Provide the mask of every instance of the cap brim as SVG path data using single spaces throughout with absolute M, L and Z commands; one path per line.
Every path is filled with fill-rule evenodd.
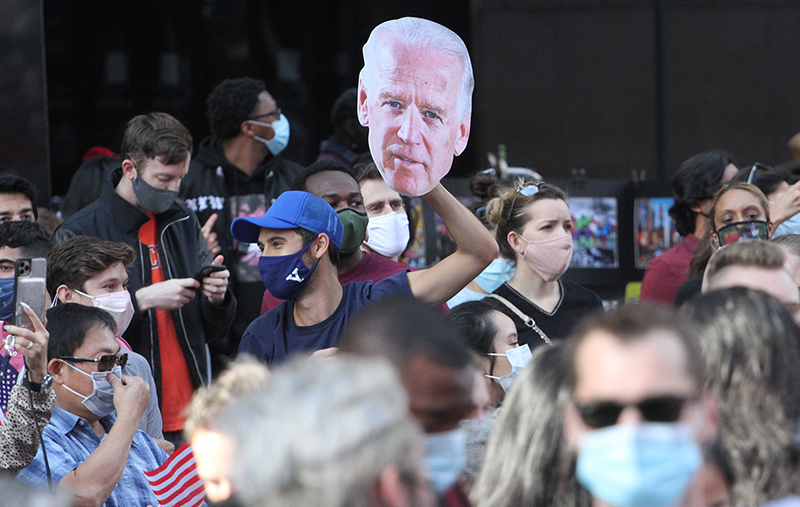
M 234 220 L 231 226 L 231 232 L 233 236 L 237 241 L 245 243 L 257 243 L 261 228 L 282 229 L 293 229 L 298 228 L 298 226 L 279 218 L 263 216 L 261 217 L 240 217 Z

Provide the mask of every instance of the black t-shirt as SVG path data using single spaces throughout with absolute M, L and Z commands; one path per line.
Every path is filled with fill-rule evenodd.
M 576 324 L 583 318 L 603 311 L 602 301 L 596 293 L 575 283 L 559 280 L 561 297 L 553 312 L 546 312 L 526 298 L 506 283 L 500 286 L 494 293 L 504 298 L 513 304 L 522 312 L 533 319 L 540 329 L 553 341 L 565 338 L 570 334 Z M 522 319 L 511 310 L 504 307 L 503 313 L 511 317 L 517 328 L 520 345 L 528 344 L 531 349 L 541 344 L 545 343 L 538 333 L 526 326 Z

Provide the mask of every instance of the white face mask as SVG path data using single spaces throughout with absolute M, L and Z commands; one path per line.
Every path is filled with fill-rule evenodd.
M 113 397 L 114 397 L 114 391 L 113 387 L 107 379 L 108 371 L 100 372 L 87 373 L 66 361 L 60 361 L 82 374 L 92 378 L 93 390 L 90 396 L 86 396 L 72 389 L 65 384 L 61 385 L 68 391 L 83 399 L 82 404 L 91 412 L 97 416 L 102 418 L 110 414 L 114 411 Z M 122 376 L 122 370 L 119 365 L 115 365 L 110 372 L 120 379 Z
M 288 120 L 282 113 L 279 119 L 271 123 L 266 123 L 253 120 L 247 120 L 252 124 L 269 127 L 273 130 L 274 134 L 273 138 L 269 140 L 256 136 L 254 136 L 255 139 L 265 144 L 269 150 L 273 155 L 277 155 L 285 149 L 288 144 L 290 136 L 290 125 Z
M 404 213 L 398 213 L 392 212 L 376 217 L 370 218 L 367 227 L 367 239 L 364 243 L 373 250 L 384 257 L 393 258 L 404 252 L 410 238 L 409 225 L 408 216 Z
M 96 296 L 91 296 L 74 288 L 75 292 L 87 298 L 91 299 L 94 307 L 100 308 L 110 313 L 114 319 L 117 327 L 116 328 L 115 337 L 121 337 L 129 325 L 135 312 L 131 298 L 130 293 L 126 290 L 110 293 L 101 294 Z

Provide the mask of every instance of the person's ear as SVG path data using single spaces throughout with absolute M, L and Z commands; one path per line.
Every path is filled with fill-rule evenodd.
M 329 238 L 326 233 L 320 233 L 317 237 L 316 242 L 316 246 L 313 247 L 313 253 L 315 258 L 318 259 L 322 258 L 327 252 L 331 243 Z
M 127 179 L 132 180 L 137 177 L 137 171 L 135 165 L 133 161 L 129 159 L 125 159 L 122 163 L 123 174 Z
M 522 241 L 517 233 L 513 231 L 509 231 L 507 235 L 507 241 L 514 251 L 520 255 L 524 255 L 524 252 L 527 245 L 522 246 L 520 243 L 522 243 Z
M 64 383 L 64 377 L 63 373 L 64 363 L 58 359 L 52 358 L 54 359 L 49 360 L 47 368 L 49 373 L 53 378 L 55 383 L 60 385 Z
M 576 455 L 580 450 L 582 439 L 584 434 L 587 430 L 574 403 L 570 402 L 564 408 L 564 436 L 570 448 Z
M 716 250 L 720 249 L 719 238 L 717 232 L 713 231 L 710 231 L 710 238 L 712 247 Z
M 368 109 L 367 102 L 367 92 L 366 87 L 362 79 L 359 79 L 358 90 L 358 99 L 357 105 L 358 119 L 360 124 L 365 127 L 369 125 Z
M 464 151 L 467 145 L 471 127 L 471 115 L 467 114 L 463 120 L 459 125 L 458 130 L 457 137 L 454 148 L 455 150 L 455 155 L 458 156 Z
M 717 435 L 719 423 L 719 409 L 717 400 L 707 393 L 698 400 L 699 409 L 703 410 L 705 414 L 703 424 L 699 430 L 698 439 L 700 443 L 704 443 L 713 441 Z
M 399 470 L 396 465 L 391 464 L 381 471 L 376 488 L 376 495 L 379 501 L 378 505 L 385 505 L 391 507 L 409 507 L 413 505 L 412 500 L 409 496 L 408 488 L 403 483 L 402 478 Z
M 75 296 L 72 290 L 68 288 L 65 284 L 61 284 L 56 290 L 56 294 L 59 300 L 60 301 L 65 303 L 70 302 L 75 302 Z
M 257 136 L 267 140 L 274 139 L 275 133 L 270 124 L 264 122 L 260 125 L 253 124 L 248 120 L 244 120 L 240 126 L 240 132 L 249 137 L 253 138 Z M 269 129 L 268 135 L 264 136 L 259 136 L 258 127 L 265 127 Z
M 771 239 L 775 228 L 774 224 L 772 221 L 768 221 L 767 223 L 767 227 L 768 237 L 769 238 Z

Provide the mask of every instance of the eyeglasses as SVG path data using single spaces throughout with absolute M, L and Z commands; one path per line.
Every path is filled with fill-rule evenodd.
M 254 120 L 265 117 L 273 115 L 280 117 L 282 113 L 280 108 L 279 108 L 274 111 L 269 113 L 267 113 L 248 118 L 248 120 Z
M 684 405 L 691 398 L 678 396 L 658 396 L 644 399 L 636 403 L 624 404 L 608 401 L 601 401 L 582 404 L 576 404 L 579 413 L 585 425 L 595 429 L 607 427 L 616 424 L 622 411 L 629 406 L 636 406 L 644 419 L 649 422 L 656 422 L 669 423 L 677 421 Z
M 59 357 L 58 359 L 75 363 L 86 362 L 90 362 L 97 363 L 97 370 L 100 372 L 106 372 L 111 371 L 114 366 L 119 365 L 123 370 L 127 364 L 128 354 L 125 353 L 118 356 L 114 354 L 108 354 L 102 355 L 99 359 L 65 356 Z
M 520 194 L 527 197 L 538 193 L 539 189 L 539 183 L 528 182 L 520 185 L 515 189 L 514 194 L 507 219 L 507 223 L 509 221 L 513 212 L 513 208 L 518 194 Z

